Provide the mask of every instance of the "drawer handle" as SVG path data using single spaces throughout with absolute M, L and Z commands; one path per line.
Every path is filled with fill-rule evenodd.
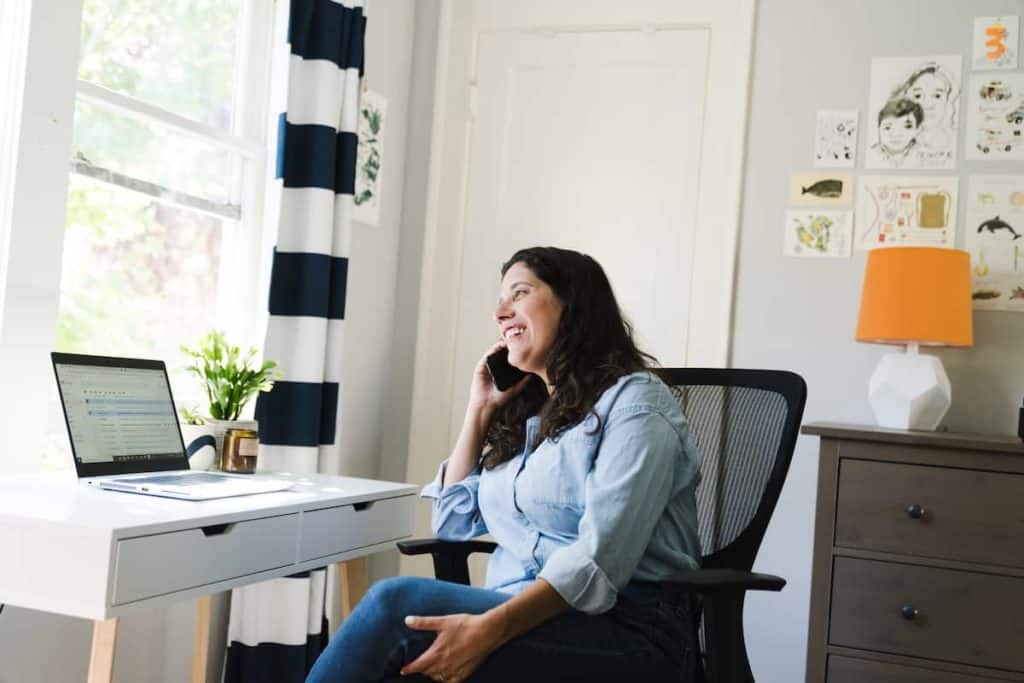
M 206 537 L 217 536 L 224 534 L 234 525 L 230 523 L 223 524 L 220 524 L 205 526 L 201 528 L 202 532 Z
M 924 508 L 918 504 L 914 503 L 906 506 L 906 511 L 909 517 L 916 520 L 922 519 L 926 512 Z
M 919 615 L 919 611 L 911 605 L 903 605 L 900 611 L 902 616 L 905 620 L 912 621 L 916 619 Z
M 372 506 L 375 501 L 366 501 L 362 502 L 353 504 L 355 511 L 362 511 L 368 509 Z

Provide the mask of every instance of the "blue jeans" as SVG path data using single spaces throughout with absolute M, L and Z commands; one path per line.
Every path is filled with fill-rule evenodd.
M 693 612 L 688 595 L 663 584 L 630 583 L 621 593 L 615 606 L 604 614 L 593 616 L 576 611 L 566 612 L 513 640 L 492 653 L 469 679 L 471 683 L 522 683 L 624 681 L 687 683 L 693 681 L 697 647 Z M 410 630 L 403 622 L 406 615 L 432 616 L 459 613 L 482 613 L 513 597 L 505 593 L 418 577 L 398 577 L 377 582 L 366 594 L 321 655 L 309 675 L 306 683 L 375 683 L 397 675 L 401 667 L 423 653 L 435 639 L 435 632 Z

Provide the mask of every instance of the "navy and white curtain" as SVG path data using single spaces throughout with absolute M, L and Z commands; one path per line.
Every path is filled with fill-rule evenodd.
M 282 181 L 271 200 L 278 202 L 278 232 L 269 291 L 269 314 L 264 356 L 278 362 L 283 376 L 270 393 L 260 395 L 256 407 L 260 438 L 259 469 L 302 473 L 324 471 L 325 463 L 336 463 L 338 413 L 349 250 L 355 180 L 358 103 L 363 66 L 365 23 L 362 0 L 278 0 L 276 54 L 271 90 L 287 94 L 277 125 L 277 177 Z M 231 602 L 228 649 L 224 680 L 228 683 L 301 683 L 327 641 L 326 568 L 233 590 Z

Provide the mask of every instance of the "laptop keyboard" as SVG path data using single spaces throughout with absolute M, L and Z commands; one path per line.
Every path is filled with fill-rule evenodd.
M 185 486 L 227 482 L 228 481 L 238 481 L 233 477 L 229 477 L 214 473 L 207 473 L 197 472 L 172 475 L 157 475 L 146 477 L 131 478 L 130 483 L 134 484 L 143 483 L 158 485 L 180 485 Z

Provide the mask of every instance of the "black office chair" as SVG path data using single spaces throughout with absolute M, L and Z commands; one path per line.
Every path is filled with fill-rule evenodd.
M 743 629 L 743 606 L 746 590 L 781 591 L 786 581 L 780 577 L 750 572 L 788 471 L 806 401 L 806 385 L 801 377 L 788 371 L 725 369 L 682 369 L 661 369 L 657 371 L 678 400 L 702 455 L 702 480 L 697 491 L 698 520 L 703 552 L 702 569 L 691 572 L 682 583 L 700 596 L 702 623 L 701 633 L 703 673 L 709 683 L 736 683 L 753 681 L 746 650 Z M 397 543 L 401 552 L 408 555 L 432 554 L 436 578 L 469 585 L 468 556 L 476 552 L 492 552 L 496 544 L 486 541 L 444 542 L 432 538 Z

